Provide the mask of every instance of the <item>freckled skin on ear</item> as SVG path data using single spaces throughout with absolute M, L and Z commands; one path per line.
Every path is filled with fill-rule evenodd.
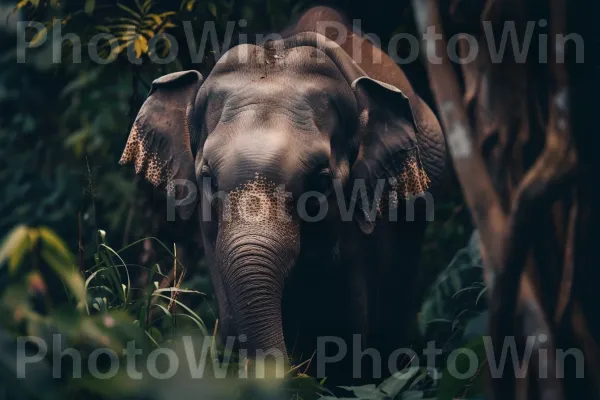
M 183 198 L 182 190 L 185 186 L 174 184 L 178 180 L 183 180 L 189 182 L 194 182 L 194 162 L 190 147 L 190 136 L 189 117 L 192 110 L 196 95 L 203 79 L 197 71 L 185 71 L 166 75 L 153 81 L 149 96 L 142 106 L 135 120 L 120 161 L 122 165 L 133 164 L 137 173 L 156 186 L 166 190 L 168 194 L 177 198 Z M 186 220 L 192 214 L 195 207 L 195 202 L 179 208 L 179 215 Z

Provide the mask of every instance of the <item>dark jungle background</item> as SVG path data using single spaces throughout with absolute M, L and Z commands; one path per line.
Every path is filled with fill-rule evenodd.
M 240 0 L 218 1 L 194 0 L 111 1 L 89 0 L 0 0 L 0 238 L 4 238 L 0 253 L 0 398 L 102 398 L 138 396 L 145 398 L 174 398 L 191 395 L 200 398 L 229 398 L 256 395 L 256 390 L 271 398 L 314 398 L 331 394 L 325 384 L 299 373 L 283 388 L 247 390 L 248 383 L 204 383 L 181 379 L 159 384 L 131 382 L 118 375 L 106 382 L 88 379 L 72 379 L 70 361 L 63 362 L 63 379 L 52 379 L 52 362 L 38 368 L 25 380 L 16 378 L 14 360 L 15 338 L 20 335 L 36 335 L 51 340 L 52 333 L 62 332 L 68 345 L 88 355 L 98 345 L 121 350 L 129 340 L 136 340 L 148 348 L 171 345 L 178 332 L 190 331 L 212 336 L 217 318 L 201 249 L 197 249 L 198 264 L 170 282 L 167 278 L 172 267 L 177 233 L 164 223 L 164 216 L 152 204 L 152 189 L 137 180 L 131 169 L 117 165 L 130 128 L 154 78 L 174 70 L 197 69 L 206 74 L 214 63 L 214 53 L 209 41 L 201 64 L 191 62 L 181 21 L 192 21 L 198 42 L 205 21 L 213 21 L 222 39 L 228 21 L 248 20 L 247 32 L 276 32 L 313 3 L 301 0 Z M 460 345 L 480 349 L 478 338 L 485 309 L 480 259 L 476 245 L 468 246 L 473 229 L 450 164 L 446 181 L 435 201 L 435 219 L 428 228 L 422 259 L 424 301 L 419 320 L 420 341 L 441 340 L 445 347 L 438 370 L 407 369 L 405 376 L 367 387 L 348 387 L 347 398 L 473 398 L 482 391 L 478 374 L 467 380 L 453 380 L 442 375 L 446 353 Z M 17 21 L 40 21 L 52 35 L 54 18 L 61 18 L 62 34 L 76 33 L 83 43 L 96 32 L 108 32 L 117 36 L 122 53 L 112 62 L 102 66 L 91 61 L 84 45 L 80 63 L 74 63 L 69 41 L 63 41 L 60 63 L 53 63 L 50 41 L 26 51 L 26 63 L 17 63 Z M 335 6 L 361 21 L 363 31 L 378 34 L 385 49 L 390 36 L 398 32 L 416 33 L 410 2 L 381 0 L 359 1 L 342 0 L 319 3 Z M 179 43 L 179 57 L 165 66 L 149 61 L 148 38 L 161 32 L 169 32 Z M 418 61 L 402 66 L 419 94 L 433 107 L 424 68 Z M 129 47 L 141 62 L 134 66 L 124 55 Z M 131 24 L 139 36 L 126 37 L 122 26 Z M 28 33 L 27 41 L 42 40 L 34 31 Z M 400 47 L 399 54 L 408 54 L 408 48 Z

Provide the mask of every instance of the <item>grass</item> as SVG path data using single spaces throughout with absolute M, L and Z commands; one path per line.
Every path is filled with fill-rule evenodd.
M 333 394 L 320 382 L 304 374 L 306 363 L 289 367 L 285 380 L 261 380 L 239 379 L 240 372 L 246 372 L 249 364 L 240 362 L 217 342 L 218 320 L 212 326 L 180 296 L 199 296 L 206 302 L 205 293 L 183 285 L 184 271 L 175 251 L 156 238 L 144 238 L 116 251 L 108 244 L 106 232 L 98 231 L 92 266 L 77 265 L 75 258 L 61 238 L 48 228 L 17 226 L 5 239 L 0 248 L 0 380 L 0 397 L 54 399 L 91 397 L 100 399 L 132 397 L 154 399 L 172 398 L 249 399 L 333 399 Z M 390 399 L 467 398 L 468 392 L 480 393 L 480 379 L 452 380 L 440 370 L 433 370 L 424 366 L 410 366 L 378 385 L 345 388 L 348 398 L 380 400 Z M 115 353 L 121 366 L 126 360 L 125 350 L 132 344 L 142 352 L 133 367 L 145 372 L 142 379 L 132 379 L 128 369 L 121 368 L 109 379 L 98 379 L 91 367 L 90 361 L 98 349 L 107 349 Z M 146 267 L 126 262 L 124 254 L 147 240 L 153 241 L 171 257 L 170 265 Z M 179 371 L 166 379 L 156 379 L 158 372 L 150 374 L 149 359 L 155 351 L 171 354 L 178 359 Z M 36 362 L 26 366 L 26 379 L 18 379 L 19 350 L 17 337 L 30 336 L 37 338 L 28 342 L 28 350 L 36 354 L 48 343 L 48 352 Z M 473 282 L 460 282 L 470 259 L 458 257 L 444 274 L 457 273 L 446 290 L 450 298 L 466 293 Z M 66 347 L 75 349 L 81 357 L 82 371 L 80 377 L 70 357 L 54 360 Z M 443 309 L 453 304 L 435 291 L 429 303 L 445 301 L 431 310 Z M 109 373 L 111 364 L 105 359 L 95 358 L 98 370 L 105 374 Z M 169 371 L 168 356 L 163 356 L 163 360 L 155 359 L 156 371 Z M 57 333 L 63 342 L 60 348 L 50 346 Z M 476 340 L 464 346 L 482 350 L 481 343 Z M 199 368 L 205 372 L 200 380 L 191 373 Z M 230 361 L 224 370 L 219 369 L 222 360 Z
M 120 398 L 130 395 L 148 392 L 148 387 L 156 388 L 148 393 L 152 398 L 161 398 L 164 394 L 164 387 L 172 387 L 173 391 L 198 390 L 198 382 L 181 382 L 181 377 L 175 376 L 157 389 L 151 378 L 135 382 L 121 371 L 107 382 L 95 379 L 86 367 L 94 349 L 109 349 L 120 356 L 131 341 L 146 355 L 159 348 L 177 352 L 182 361 L 190 358 L 183 346 L 182 337 L 187 336 L 198 342 L 210 340 L 206 377 L 200 385 L 215 396 L 219 393 L 229 399 L 233 395 L 244 399 L 247 393 L 262 393 L 269 398 L 274 390 L 296 399 L 317 398 L 328 392 L 314 380 L 297 372 L 301 366 L 293 367 L 284 385 L 274 385 L 265 381 L 266 386 L 233 379 L 242 367 L 233 359 L 228 368 L 226 384 L 210 377 L 214 376 L 212 361 L 223 358 L 223 352 L 216 340 L 218 323 L 211 329 L 199 314 L 180 300 L 179 295 L 206 296 L 200 291 L 182 287 L 183 267 L 178 261 L 175 248 L 172 252 L 166 244 L 155 238 L 143 238 L 117 251 L 108 245 L 105 231 L 99 231 L 92 266 L 88 268 L 76 265 L 75 258 L 61 238 L 48 228 L 19 226 L 10 231 L 0 248 L 0 313 L 3 323 L 0 329 L 0 336 L 6 345 L 6 353 L 0 352 L 0 381 L 17 383 L 4 388 L 7 393 L 28 398 L 77 398 L 91 395 L 101 398 Z M 81 379 L 52 379 L 53 355 L 50 348 L 43 360 L 27 369 L 27 380 L 17 379 L 16 338 L 20 336 L 34 336 L 51 345 L 54 334 L 60 334 L 66 347 L 76 349 L 82 356 L 83 373 Z M 138 246 L 145 240 L 152 240 L 171 256 L 175 279 L 170 287 L 161 287 L 169 275 L 157 263 L 150 268 L 127 263 L 122 256 L 128 249 Z M 72 363 L 62 361 L 59 373 L 61 377 L 73 377 Z M 141 269 L 147 275 L 142 287 L 134 287 L 134 276 L 139 277 Z M 39 391 L 31 389 L 30 380 L 44 382 Z

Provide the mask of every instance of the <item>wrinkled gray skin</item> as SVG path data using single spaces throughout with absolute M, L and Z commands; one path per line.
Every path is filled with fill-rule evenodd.
M 429 179 L 429 192 L 440 181 L 445 163 L 445 141 L 435 116 L 415 93 L 397 65 L 357 35 L 343 39 L 327 33 L 328 39 L 314 33 L 318 20 L 345 22 L 337 12 L 320 6 L 307 12 L 298 22 L 290 38 L 261 46 L 239 45 L 225 54 L 205 80 L 195 71 L 167 75 L 155 81 L 149 98 L 141 109 L 121 163 L 135 162 L 137 171 L 156 185 L 164 185 L 173 179 L 189 179 L 197 182 L 202 194 L 200 202 L 179 211 L 189 215 L 191 207 L 201 207 L 216 189 L 227 192 L 238 190 L 259 175 L 273 184 L 284 184 L 296 202 L 301 193 L 308 190 L 327 192 L 333 178 L 340 179 L 348 192 L 357 179 L 364 179 L 371 189 L 376 179 L 400 176 L 408 154 L 417 154 Z M 248 340 L 240 344 L 252 354 L 257 350 L 278 349 L 298 362 L 312 357 L 318 336 L 336 336 L 346 339 L 351 350 L 353 334 L 361 334 L 364 345 L 376 346 L 385 354 L 405 343 L 415 315 L 418 258 L 425 225 L 424 207 L 418 201 L 415 222 L 404 221 L 404 202 L 399 201 L 398 222 L 387 221 L 385 211 L 371 222 L 359 210 L 350 221 L 342 222 L 334 193 L 329 195 L 329 214 L 320 222 L 306 223 L 293 214 L 292 221 L 280 224 L 222 222 L 223 207 L 213 203 L 210 221 L 199 221 L 219 305 L 221 335 L 246 335 Z M 355 43 L 362 47 L 362 60 L 354 64 L 348 52 Z M 374 51 L 382 55 L 382 63 L 372 63 Z M 213 185 L 203 185 L 204 177 L 211 177 Z M 184 196 L 177 190 L 167 186 L 174 196 Z

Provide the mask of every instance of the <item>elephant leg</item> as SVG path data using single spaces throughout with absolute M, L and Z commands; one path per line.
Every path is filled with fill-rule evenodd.
M 416 318 L 420 302 L 419 295 L 419 263 L 421 244 L 424 233 L 425 225 L 413 226 L 389 223 L 380 225 L 374 233 L 373 239 L 377 244 L 375 258 L 377 262 L 377 268 L 373 269 L 370 286 L 371 299 L 369 309 L 372 331 L 368 343 L 379 350 L 383 359 L 384 377 L 404 368 L 410 364 L 410 357 L 406 354 L 414 343 L 415 336 Z
M 284 329 L 289 351 L 295 365 L 309 362 L 306 373 L 321 379 L 326 377 L 329 385 L 344 385 L 353 384 L 353 376 L 362 376 L 362 371 L 353 369 L 353 335 L 359 335 L 359 340 L 367 337 L 368 324 L 366 298 L 366 284 L 362 269 L 354 270 L 354 264 L 349 264 L 347 260 L 342 259 L 338 266 L 333 267 L 327 263 L 317 263 L 301 259 L 294 272 L 289 278 L 284 296 L 283 311 Z M 337 362 L 337 356 L 344 356 Z

